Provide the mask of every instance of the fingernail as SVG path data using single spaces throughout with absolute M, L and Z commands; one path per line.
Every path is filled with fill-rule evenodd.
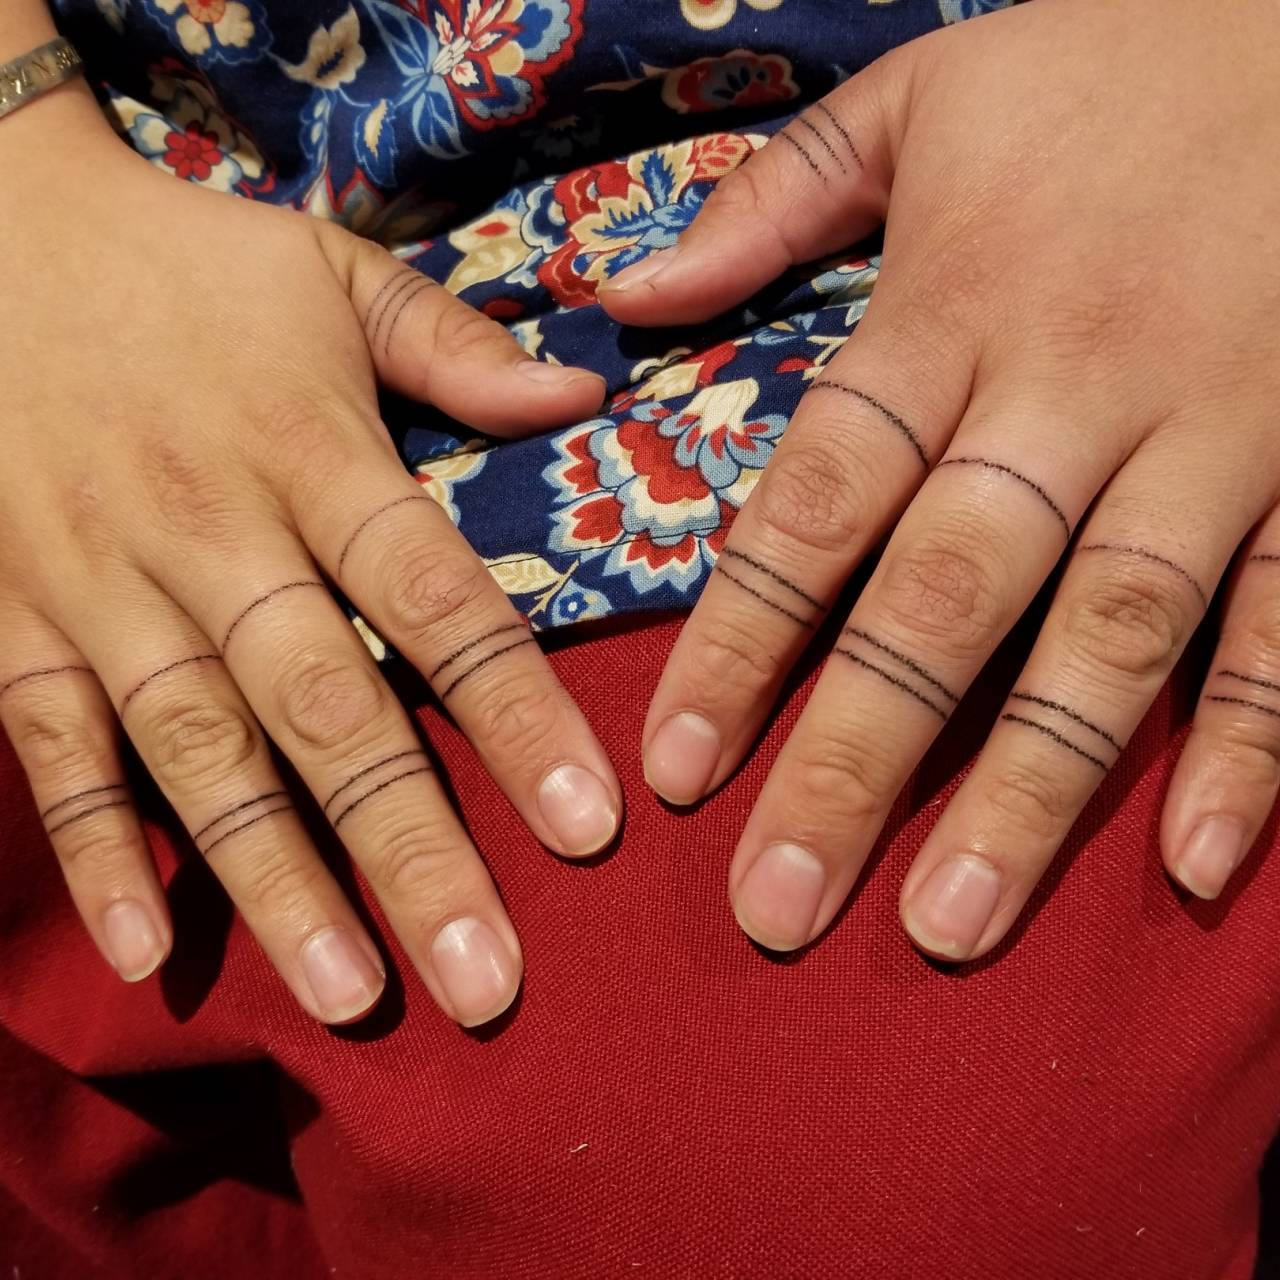
M 571 856 L 583 856 L 597 852 L 611 841 L 617 829 L 617 808 L 611 794 L 602 781 L 591 771 L 575 765 L 560 765 L 544 778 L 537 793 L 538 806 L 543 817 L 558 841 L 561 852 Z
M 345 928 L 333 926 L 317 932 L 304 943 L 300 955 L 301 967 L 322 1017 L 326 1022 L 338 1023 L 351 1020 L 368 1010 L 380 997 L 386 978 L 359 943 Z
M 651 788 L 669 802 L 680 805 L 692 804 L 706 794 L 718 765 L 722 749 L 720 733 L 714 724 L 699 714 L 685 711 L 671 716 L 658 728 L 644 756 L 644 774 Z
M 155 971 L 164 957 L 164 946 L 150 915 L 142 905 L 132 900 L 120 900 L 107 907 L 103 917 L 103 932 L 109 959 L 119 975 L 126 982 L 141 981 Z
M 535 383 L 551 386 L 561 386 L 588 381 L 601 382 L 601 378 L 589 371 L 576 367 L 556 365 L 533 360 L 524 360 L 514 366 L 517 371 Z
M 470 917 L 454 920 L 440 930 L 432 943 L 431 953 L 436 975 L 452 1008 L 456 1020 L 465 1026 L 475 1026 L 490 1020 L 505 1010 L 516 995 L 520 969 L 495 930 L 483 921 Z
M 934 868 L 904 909 L 904 922 L 910 934 L 923 949 L 956 959 L 965 959 L 972 953 L 995 912 L 1001 889 L 1000 875 L 990 863 L 971 855 L 948 858 Z
M 734 896 L 735 915 L 746 933 L 763 946 L 780 951 L 794 950 L 809 941 L 826 885 L 825 869 L 819 860 L 806 850 L 794 844 L 776 844 L 766 848 L 749 868 Z
M 1174 868 L 1174 873 L 1179 882 L 1198 897 L 1208 901 L 1218 897 L 1230 876 L 1242 860 L 1246 851 L 1244 823 L 1234 818 L 1218 815 L 1207 818 L 1197 825 L 1188 839 Z
M 606 279 L 598 285 L 597 291 L 623 292 L 629 290 L 642 283 L 654 281 L 661 272 L 669 265 L 676 253 L 676 245 L 672 247 L 649 253 L 644 259 L 624 269 L 615 276 Z

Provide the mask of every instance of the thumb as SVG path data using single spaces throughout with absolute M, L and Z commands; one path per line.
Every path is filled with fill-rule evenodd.
M 476 429 L 499 436 L 516 436 L 589 417 L 600 408 L 606 388 L 602 377 L 581 368 L 541 362 L 528 355 L 504 327 L 454 296 L 437 282 L 399 260 L 383 248 L 330 223 L 316 223 L 323 252 L 347 290 L 362 327 L 377 376 L 386 388 L 432 405 Z
M 724 177 L 674 246 L 652 254 L 598 287 L 598 299 L 612 317 L 626 324 L 654 325 L 702 322 L 752 295 L 791 266 L 830 254 L 871 233 L 885 218 L 896 159 L 904 133 L 919 50 L 917 41 L 890 52 L 794 119 L 739 168 Z

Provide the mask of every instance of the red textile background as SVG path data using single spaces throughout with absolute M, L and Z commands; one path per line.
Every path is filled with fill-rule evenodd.
M 80 932 L 11 757 L 0 753 L 0 826 L 5 882 L 0 909 L 0 1275 L 20 1277 L 504 1277 L 557 1280 L 607 1276 L 1044 1278 L 1242 1280 L 1251 1274 L 1257 1225 L 1257 1167 L 1280 1120 L 1280 858 L 1264 858 L 1274 825 L 1219 904 L 1182 900 L 1161 874 L 1155 836 L 1158 807 L 1192 703 L 1195 659 L 1185 664 L 1094 803 L 1026 921 L 994 958 L 956 973 L 927 963 L 909 947 L 896 922 L 896 886 L 1000 701 L 978 690 L 902 798 L 859 894 L 820 947 L 787 962 L 767 958 L 738 933 L 725 901 L 725 869 L 739 825 L 802 698 L 794 698 L 754 759 L 724 792 L 695 814 L 670 813 L 642 785 L 636 754 L 645 701 L 676 631 L 667 623 L 570 644 L 552 658 L 620 768 L 630 807 L 620 848 L 591 867 L 558 862 L 534 844 L 453 728 L 428 711 L 423 718 L 524 940 L 528 979 L 514 1014 L 483 1034 L 463 1033 L 436 1011 L 385 930 L 391 967 L 404 977 L 369 1024 L 334 1034 L 294 1007 L 196 859 L 163 848 L 181 941 L 162 978 L 132 989 L 117 983 Z

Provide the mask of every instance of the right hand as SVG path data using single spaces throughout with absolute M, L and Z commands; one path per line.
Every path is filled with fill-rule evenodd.
M 595 374 L 533 362 L 504 330 L 368 242 L 294 212 L 206 192 L 155 170 L 112 138 L 82 86 L 69 86 L 4 121 L 0 153 L 26 179 L 0 188 L 0 277 L 22 311 L 7 322 L 0 363 L 6 405 L 0 487 L 0 718 L 18 753 L 77 906 L 95 942 L 126 980 L 149 975 L 169 952 L 172 922 L 122 771 L 119 724 L 303 1008 L 326 1023 L 353 1020 L 375 1004 L 385 981 L 378 950 L 307 837 L 268 746 L 285 754 L 372 885 L 389 921 L 440 1007 L 464 1025 L 484 1022 L 509 1006 L 522 976 L 520 945 L 483 863 L 448 804 L 413 725 L 321 580 L 329 577 L 426 677 L 538 839 L 565 856 L 590 855 L 612 840 L 623 801 L 604 752 L 485 566 L 400 464 L 377 413 L 376 381 L 494 434 L 518 434 L 573 420 L 597 410 L 605 388 Z M 48 146 L 58 113 L 75 124 Z

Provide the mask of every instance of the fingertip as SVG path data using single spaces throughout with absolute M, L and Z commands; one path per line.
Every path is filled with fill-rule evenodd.
M 702 799 L 710 788 L 722 754 L 722 739 L 718 728 L 702 714 L 687 710 L 678 712 L 666 718 L 655 733 L 643 755 L 643 768 L 646 782 L 661 798 L 674 805 L 689 806 Z
M 1243 859 L 1247 848 L 1247 835 L 1245 824 L 1240 819 L 1224 815 L 1213 815 L 1200 821 L 1193 829 L 1169 867 L 1170 875 L 1191 894 L 1205 901 L 1212 901 L 1219 897 L 1233 873 Z
M 106 957 L 123 981 L 132 984 L 144 981 L 160 967 L 169 953 L 168 931 L 156 920 L 154 911 L 136 899 L 124 899 L 111 903 L 102 916 L 102 934 Z

